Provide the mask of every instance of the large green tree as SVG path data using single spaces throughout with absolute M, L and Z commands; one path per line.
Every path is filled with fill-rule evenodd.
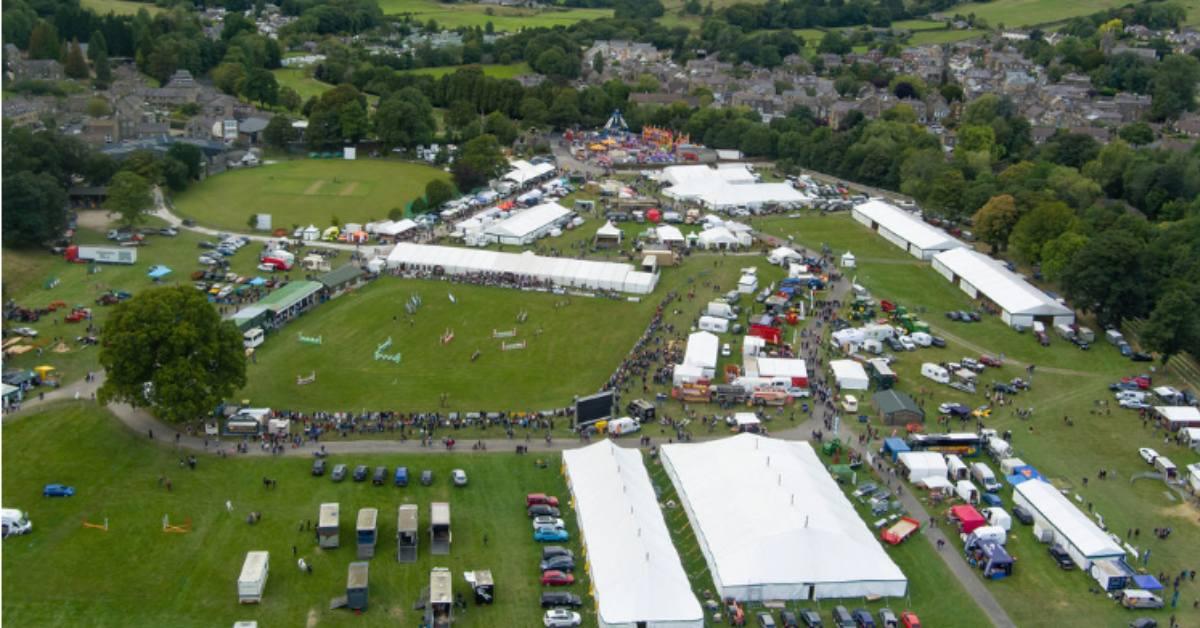
M 1141 331 L 1141 339 L 1147 348 L 1160 354 L 1164 364 L 1173 356 L 1191 347 L 1196 347 L 1200 342 L 1200 319 L 1196 315 L 1197 302 L 1180 287 L 1169 291 L 1161 297 Z
M 373 119 L 374 129 L 377 137 L 389 148 L 399 147 L 407 149 L 432 142 L 436 131 L 436 122 L 433 116 L 433 107 L 423 93 L 411 86 L 400 90 L 387 97 L 380 105 Z
M 128 171 L 122 171 L 113 176 L 108 187 L 107 209 L 118 214 L 120 223 L 125 226 L 135 226 L 145 221 L 146 217 L 145 213 L 152 206 L 150 183 L 141 175 Z
M 99 360 L 108 377 L 97 394 L 102 403 L 117 401 L 151 409 L 160 419 L 174 423 L 198 419 L 210 415 L 214 408 L 246 383 L 245 360 L 241 336 L 232 322 L 223 321 L 202 293 L 185 286 L 147 289 L 114 309 L 103 329 Z
M 1003 250 L 1007 245 L 1009 237 L 1019 218 L 1014 198 L 1007 194 L 1001 194 L 993 197 L 974 214 L 973 221 L 976 236 L 981 240 L 989 244 L 993 252 Z
M 1121 321 L 1146 315 L 1153 290 L 1153 270 L 1145 242 L 1124 229 L 1110 229 L 1088 240 L 1075 254 L 1062 273 L 1062 284 L 1066 295 L 1075 306 L 1085 311 L 1094 312 L 1102 325 L 1119 325 Z
M 459 153 L 452 167 L 453 176 L 458 189 L 468 191 L 482 186 L 499 173 L 506 161 L 495 136 L 484 134 L 467 141 L 459 150 Z
M 434 210 L 440 209 L 443 204 L 453 199 L 455 195 L 454 187 L 448 182 L 442 179 L 433 179 L 426 184 L 425 193 L 425 200 L 429 209 Z
M 1069 229 L 1075 217 L 1074 212 L 1064 203 L 1057 201 L 1050 201 L 1038 205 L 1021 217 L 1014 227 L 1009 241 L 1010 245 L 1019 258 L 1030 263 L 1038 263 L 1041 259 L 1042 248 L 1044 244 L 1058 237 Z
M 3 196 L 2 229 L 4 245 L 20 247 L 40 245 L 60 236 L 66 225 L 66 194 L 63 188 L 53 176 L 44 172 L 17 171 L 5 176 L 1 187 Z

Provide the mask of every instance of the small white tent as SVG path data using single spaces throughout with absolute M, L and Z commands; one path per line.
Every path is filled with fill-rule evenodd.
M 867 390 L 869 387 L 869 379 L 863 366 L 858 362 L 851 360 L 834 360 L 829 362 L 829 366 L 832 368 L 836 382 L 844 390 Z
M 910 451 L 898 453 L 898 462 L 908 471 L 908 481 L 915 482 L 928 478 L 940 478 L 945 479 L 947 474 L 947 466 L 942 454 L 934 452 L 917 452 Z

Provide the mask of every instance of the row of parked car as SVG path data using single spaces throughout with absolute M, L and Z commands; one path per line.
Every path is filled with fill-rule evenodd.
M 355 467 L 352 474 L 353 482 L 364 482 L 370 474 L 373 486 L 381 486 L 386 484 L 389 477 L 388 466 L 376 466 L 372 475 L 368 466 L 361 464 Z M 400 487 L 407 487 L 409 480 L 409 474 L 407 466 L 398 466 L 391 477 L 395 486 Z M 333 482 L 340 482 L 344 480 L 348 471 L 348 464 L 335 464 L 330 475 Z M 468 485 L 468 479 L 464 469 L 454 469 L 451 473 L 451 478 L 454 485 L 460 487 Z M 325 475 L 327 464 L 325 458 L 317 458 L 312 464 L 311 475 L 315 477 Z M 420 483 L 425 486 L 432 485 L 434 478 L 432 470 L 426 469 L 420 473 Z
M 531 493 L 526 496 L 525 507 L 532 524 L 534 540 L 540 542 L 564 542 L 570 539 L 564 522 L 560 517 L 559 498 L 541 493 Z M 574 573 L 576 566 L 573 550 L 562 546 L 543 546 L 539 565 L 541 586 L 571 586 L 575 581 Z M 579 613 L 573 610 L 582 606 L 582 598 L 574 593 L 559 591 L 546 591 L 541 596 L 541 605 L 546 611 L 543 617 L 543 624 L 548 628 L 573 628 L 582 625 L 582 619 Z
M 841 605 L 836 605 L 831 613 L 832 628 L 874 628 L 878 626 L 882 628 L 920 628 L 920 621 L 917 615 L 910 611 L 903 611 L 898 615 L 889 608 L 883 608 L 878 611 L 879 623 L 875 621 L 875 615 L 865 608 L 859 608 L 852 611 Z M 774 616 L 768 611 L 759 611 L 756 618 L 759 628 L 798 628 L 802 625 L 811 628 L 825 626 L 817 610 L 803 609 L 796 612 L 785 610 L 780 613 L 780 622 L 776 622 Z

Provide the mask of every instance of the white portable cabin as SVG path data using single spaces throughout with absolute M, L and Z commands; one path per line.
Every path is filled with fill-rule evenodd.
M 729 326 L 729 319 L 721 318 L 710 316 L 701 316 L 699 320 L 698 326 L 700 330 L 718 333 L 727 333 Z
M 955 492 L 958 497 L 969 504 L 979 504 L 981 493 L 974 483 L 969 480 L 958 480 L 955 485 Z
M 758 281 L 755 275 L 748 274 L 746 275 L 742 275 L 738 282 L 738 292 L 744 294 L 752 294 L 758 289 Z
M 340 508 L 338 503 L 324 503 L 320 505 L 317 531 L 319 547 L 329 549 L 337 548 L 339 545 L 339 536 Z
M 261 602 L 269 570 L 269 551 L 249 551 L 246 556 L 238 581 L 238 594 L 240 603 L 257 603 Z
M 969 469 L 962 459 L 958 455 L 952 454 L 948 454 L 946 458 L 948 473 L 948 478 L 953 481 L 966 480 L 969 475 Z

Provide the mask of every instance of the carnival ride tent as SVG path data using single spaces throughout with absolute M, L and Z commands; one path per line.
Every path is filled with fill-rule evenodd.
M 907 477 L 910 482 L 915 482 L 927 478 L 940 478 L 945 479 L 947 475 L 947 464 L 942 454 L 934 452 L 907 451 L 898 454 L 897 458 L 901 466 L 907 470 Z
M 388 256 L 387 267 L 395 268 L 419 269 L 451 275 L 478 273 L 507 273 L 549 282 L 562 287 L 647 294 L 652 293 L 659 275 L 636 270 L 632 264 L 535 256 L 532 252 L 509 253 L 454 247 L 401 243 L 396 245 Z
M 704 613 L 693 591 L 658 504 L 658 499 L 639 450 L 617 447 L 611 440 L 604 440 L 586 447 L 563 452 L 563 465 L 576 514 L 596 604 L 599 626 L 607 628 L 634 628 L 639 625 L 667 628 L 701 628 L 704 624 Z
M 556 203 L 544 203 L 513 214 L 507 218 L 487 226 L 484 230 L 484 235 L 491 240 L 502 244 L 527 245 L 547 234 L 570 215 L 571 211 Z
M 863 224 L 897 246 L 905 250 L 915 257 L 927 260 L 939 252 L 967 246 L 964 243 L 954 238 L 944 231 L 929 225 L 921 220 L 918 215 L 903 210 L 887 202 L 876 199 L 855 206 L 852 211 L 853 218 Z
M 1054 486 L 1042 480 L 1029 480 L 1016 485 L 1013 496 L 1014 503 L 1027 509 L 1034 516 L 1034 533 L 1040 540 L 1061 545 L 1081 569 L 1088 570 L 1094 561 L 1110 558 L 1123 558 L 1126 552 Z
M 870 381 L 865 370 L 861 364 L 852 360 L 834 360 L 829 362 L 829 365 L 833 371 L 835 379 L 840 388 L 844 390 L 868 390 Z
M 663 465 L 676 489 L 721 597 L 732 597 L 741 601 L 800 600 L 878 596 L 896 597 L 906 595 L 907 579 L 879 544 L 807 442 L 777 440 L 748 433 L 698 444 L 668 444 L 661 447 Z
M 538 180 L 552 174 L 555 170 L 555 165 L 547 163 L 533 164 L 524 160 L 518 160 L 511 163 L 512 169 L 502 176 L 502 180 L 512 181 L 518 185 L 524 185 L 530 182 Z
M 932 261 L 933 268 L 972 298 L 980 298 L 995 304 L 1002 310 L 1001 319 L 1010 326 L 1030 328 L 1036 320 L 1050 327 L 1060 324 L 1072 324 L 1075 319 L 1074 312 L 1069 308 L 1009 270 L 1000 262 L 968 248 L 959 248 L 935 254 Z
M 714 377 L 718 359 L 719 337 L 709 332 L 699 331 L 689 335 L 683 360 L 683 364 L 698 367 L 702 370 L 704 377 L 709 378 Z

